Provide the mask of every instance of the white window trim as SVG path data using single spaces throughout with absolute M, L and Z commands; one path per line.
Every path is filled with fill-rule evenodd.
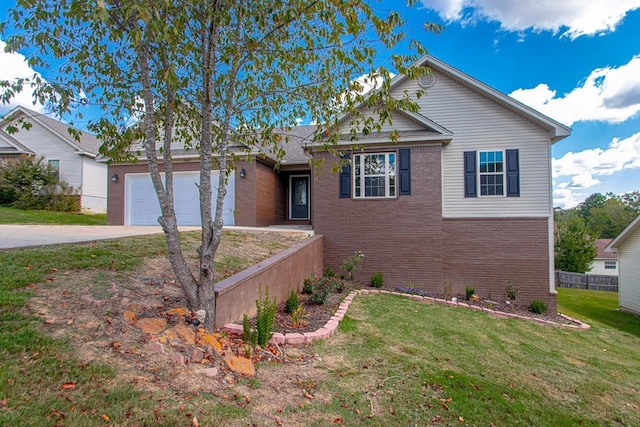
M 479 198 L 482 197 L 495 198 L 506 197 L 506 187 L 507 183 L 506 170 L 506 150 L 477 150 L 477 194 Z M 500 174 L 495 172 L 491 173 L 487 172 L 485 173 L 481 172 L 481 167 L 480 169 L 481 161 L 481 153 L 494 153 L 497 152 L 501 152 L 502 154 L 503 172 L 502 170 L 503 182 L 503 189 L 502 194 L 490 195 L 482 195 L 481 175 L 496 175 Z
M 358 153 L 353 155 L 352 176 L 352 193 L 354 199 L 393 199 L 398 197 L 398 154 L 395 150 L 390 152 L 368 152 Z M 365 194 L 364 180 L 365 176 L 364 171 L 364 156 L 369 155 L 385 155 L 385 196 L 366 197 Z M 361 196 L 356 196 L 356 168 L 360 169 L 361 185 Z M 390 168 L 389 165 L 389 155 L 395 154 L 395 161 L 394 174 L 389 173 Z M 390 195 L 390 178 L 393 174 L 395 178 L 395 195 Z M 359 164 L 356 164 L 356 156 L 360 156 L 360 160 Z

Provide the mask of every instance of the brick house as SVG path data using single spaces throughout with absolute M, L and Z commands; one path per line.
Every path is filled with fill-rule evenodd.
M 520 289 L 520 298 L 524 303 L 536 298 L 545 300 L 555 309 L 553 258 L 553 216 L 551 192 L 551 145 L 569 135 L 570 129 L 431 56 L 424 56 L 417 64 L 431 68 L 432 74 L 415 81 L 398 74 L 392 81 L 392 93 L 414 92 L 420 87 L 427 89 L 427 95 L 417 100 L 421 110 L 417 113 L 397 112 L 379 134 L 359 135 L 357 150 L 349 139 L 339 141 L 338 147 L 348 164 L 336 175 L 328 170 L 337 157 L 312 146 L 313 127 L 294 127 L 285 148 L 287 154 L 278 169 L 269 153 L 252 153 L 251 160 L 238 163 L 229 184 L 226 224 L 257 226 L 276 224 L 310 224 L 317 234 L 324 234 L 324 264 L 338 271 L 343 258 L 361 250 L 365 256 L 356 278 L 365 283 L 378 269 L 389 286 L 405 285 L 441 293 L 443 283 L 450 283 L 455 293 L 464 294 L 465 286 L 474 286 L 481 297 L 503 298 L 506 286 L 511 282 Z M 109 188 L 109 224 L 132 224 L 136 188 L 127 185 L 130 175 L 135 179 L 148 179 L 144 165 L 111 165 L 110 172 L 126 178 Z M 175 168 L 193 176 L 198 168 L 197 159 L 186 160 Z M 325 160 L 323 167 L 310 166 L 310 157 Z M 388 137 L 390 131 L 398 132 L 398 140 L 393 144 Z M 343 117 L 344 135 L 350 126 L 349 117 Z

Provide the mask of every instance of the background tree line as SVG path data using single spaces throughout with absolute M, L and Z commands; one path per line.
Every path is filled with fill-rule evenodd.
M 621 195 L 594 193 L 588 197 L 574 208 L 566 209 L 555 208 L 554 217 L 556 227 L 555 236 L 555 267 L 559 270 L 583 273 L 589 270 L 592 263 L 597 254 L 597 249 L 594 244 L 596 239 L 614 239 L 640 212 L 640 191 L 636 190 Z

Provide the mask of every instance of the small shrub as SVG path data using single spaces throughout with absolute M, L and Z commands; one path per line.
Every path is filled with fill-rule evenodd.
M 298 292 L 294 289 L 290 293 L 285 301 L 285 312 L 290 314 L 292 313 L 298 308 L 299 304 L 298 296 Z
M 506 289 L 505 294 L 508 299 L 507 303 L 511 302 L 510 306 L 512 311 L 514 309 L 519 293 L 519 288 L 514 285 L 513 283 L 509 282 Z
M 303 288 L 302 293 L 305 294 L 310 295 L 313 291 L 315 282 L 317 279 L 314 274 L 307 278 L 303 281 Z
M 333 288 L 334 292 L 339 293 L 343 293 L 345 288 L 344 281 L 334 276 L 330 278 L 333 280 Z
M 243 340 L 245 343 L 249 343 L 251 341 L 251 337 L 252 333 L 248 316 L 247 314 L 243 314 Z
M 327 267 L 324 274 L 325 277 L 337 277 L 337 275 L 335 271 L 329 267 Z
M 491 302 L 487 302 L 486 304 L 486 308 L 490 310 L 493 308 L 494 304 Z
M 313 303 L 321 305 L 324 305 L 327 301 L 329 294 L 329 290 L 325 287 L 320 287 L 316 289 L 313 292 L 310 296 L 309 300 Z
M 472 300 L 475 294 L 475 290 L 474 287 L 470 286 L 466 286 L 465 291 L 467 300 Z
M 302 306 L 298 306 L 291 314 L 291 321 L 292 327 L 296 328 L 300 328 L 306 326 L 307 323 L 305 319 L 306 319 L 307 315 L 305 308 Z
M 364 256 L 361 251 L 357 251 L 349 257 L 345 258 L 342 262 L 342 269 L 347 272 L 348 276 L 348 280 L 351 281 L 353 277 L 353 272 L 358 271 L 360 268 L 361 261 Z
M 530 311 L 537 314 L 542 314 L 546 313 L 548 309 L 548 305 L 544 301 L 537 299 L 530 302 Z
M 256 302 L 257 315 L 256 316 L 256 323 L 257 343 L 264 349 L 271 335 L 272 329 L 274 323 L 277 310 L 277 306 L 276 299 L 270 300 L 269 297 L 269 290 L 267 286 L 264 299 L 262 299 L 262 294 L 260 289 L 259 294 L 259 298 Z
M 443 295 L 445 300 L 450 300 L 452 296 L 452 289 L 453 285 L 452 282 L 446 281 L 444 281 L 442 286 L 443 288 Z
M 384 282 L 382 274 L 380 271 L 376 271 L 371 278 L 371 286 L 377 288 L 382 288 Z

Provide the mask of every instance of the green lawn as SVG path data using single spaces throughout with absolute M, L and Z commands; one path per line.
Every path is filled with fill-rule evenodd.
M 48 224 L 71 225 L 106 225 L 106 214 L 90 214 L 72 213 L 45 211 L 27 210 L 5 207 L 0 207 L 0 224 Z
M 640 316 L 618 310 L 618 294 L 613 292 L 595 291 L 590 291 L 575 289 L 560 288 L 558 298 L 558 311 L 575 318 L 586 321 L 597 327 L 606 326 L 635 335 L 636 337 L 640 338 Z
M 318 393 L 331 393 L 333 399 L 328 408 L 309 409 L 308 419 L 318 419 L 317 425 L 328 425 L 327 419 L 316 412 L 326 410 L 349 425 L 385 426 L 393 425 L 498 425 L 572 426 L 581 425 L 640 425 L 640 393 L 638 379 L 640 368 L 640 318 L 611 310 L 610 296 L 585 291 L 568 294 L 561 290 L 562 307 L 572 306 L 572 314 L 594 324 L 590 331 L 561 329 L 523 321 L 493 318 L 483 313 L 433 304 L 422 304 L 403 298 L 391 296 L 365 296 L 357 297 L 340 329 L 343 339 L 318 345 L 318 352 L 327 363 L 328 380 L 319 385 Z M 628 323 L 626 328 L 610 327 L 605 320 L 609 316 L 624 315 Z M 594 302 L 603 299 L 601 306 Z

